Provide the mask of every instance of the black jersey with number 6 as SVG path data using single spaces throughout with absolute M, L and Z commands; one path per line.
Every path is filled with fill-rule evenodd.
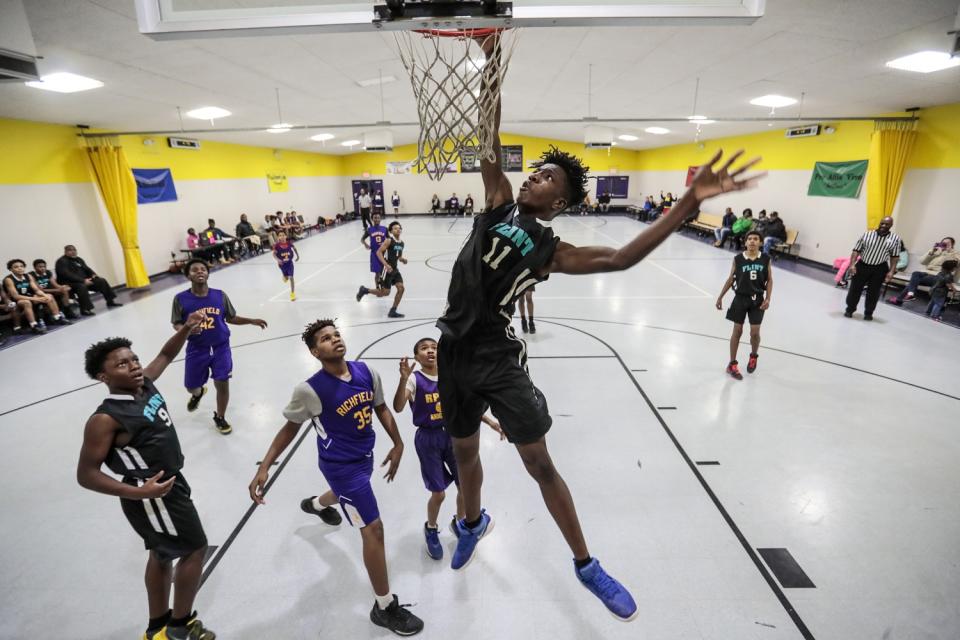
M 766 289 L 769 271 L 770 257 L 764 254 L 760 254 L 754 259 L 750 259 L 743 253 L 739 253 L 734 258 L 734 290 L 738 296 L 743 296 L 752 300 L 762 300 Z
M 163 398 L 150 379 L 144 377 L 142 393 L 138 396 L 111 394 L 102 402 L 95 413 L 105 414 L 116 420 L 131 437 L 128 444 L 111 448 L 105 461 L 112 472 L 127 478 L 148 479 L 160 471 L 164 471 L 164 478 L 169 478 L 183 467 L 183 457 L 177 434 Z
M 460 339 L 470 333 L 481 334 L 499 333 L 510 323 L 515 301 L 525 290 L 548 277 L 544 272 L 551 260 L 559 240 L 551 229 L 541 226 L 535 217 L 520 215 L 514 201 L 476 216 L 471 234 L 463 246 L 454 264 L 447 300 L 447 308 L 437 323 L 444 337 Z

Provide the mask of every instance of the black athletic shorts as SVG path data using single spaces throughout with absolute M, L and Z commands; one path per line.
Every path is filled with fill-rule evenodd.
M 175 482 L 167 495 L 161 498 L 138 500 L 121 499 L 121 505 L 127 520 L 144 541 L 145 548 L 154 552 L 164 560 L 169 560 L 182 557 L 207 545 L 207 539 L 191 497 L 191 489 L 182 474 L 177 474 Z M 138 486 L 138 479 L 126 478 L 122 481 L 133 486 Z
M 377 278 L 378 288 L 382 288 L 389 289 L 399 283 L 403 283 L 403 278 L 398 268 L 394 268 L 391 272 L 387 273 L 385 269 L 381 270 Z
M 761 296 L 754 300 L 747 296 L 735 295 L 733 301 L 727 311 L 726 318 L 737 324 L 743 324 L 748 317 L 750 325 L 761 325 L 764 314 L 764 310 L 759 308 L 763 301 Z
M 514 335 L 512 328 L 508 327 L 503 334 L 479 340 L 469 337 L 459 340 L 441 337 L 438 349 L 439 389 L 442 408 L 447 431 L 452 437 L 463 438 L 473 435 L 479 428 L 481 417 L 489 406 L 511 443 L 522 444 L 536 442 L 548 432 L 552 424 L 545 397 L 532 381 L 526 368 L 526 343 Z

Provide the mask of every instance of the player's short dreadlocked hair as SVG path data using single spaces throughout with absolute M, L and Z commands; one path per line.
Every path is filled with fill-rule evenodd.
M 569 153 L 562 151 L 552 144 L 549 149 L 540 155 L 540 160 L 534 163 L 533 167 L 539 167 L 545 164 L 553 164 L 559 166 L 564 172 L 567 178 L 569 193 L 568 207 L 578 207 L 584 200 L 587 193 L 588 176 L 589 168 L 583 165 L 581 159 Z
M 132 344 L 130 340 L 122 337 L 111 337 L 103 340 L 90 346 L 85 353 L 85 372 L 91 379 L 95 379 L 103 370 L 103 364 L 109 354 L 118 349 L 125 348 L 129 348 Z
M 204 260 L 199 258 L 192 258 L 183 266 L 182 272 L 184 276 L 189 276 L 190 270 L 193 265 L 198 263 L 203 265 L 209 273 L 209 267 L 208 263 Z
M 315 335 L 321 330 L 327 327 L 336 327 L 335 323 L 337 319 L 321 318 L 306 326 L 302 334 L 301 338 L 308 348 L 313 348 Z

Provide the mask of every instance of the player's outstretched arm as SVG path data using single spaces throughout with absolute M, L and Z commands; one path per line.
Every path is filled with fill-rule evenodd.
M 486 424 L 497 433 L 499 434 L 501 441 L 506 439 L 506 435 L 503 431 L 499 422 L 496 420 L 485 415 L 481 416 L 481 421 Z
M 171 362 L 175 359 L 182 349 L 189 336 L 205 319 L 205 314 L 199 310 L 190 314 L 186 319 L 185 323 L 177 325 L 175 334 L 165 343 L 160 352 L 143 370 L 143 374 L 152 380 L 159 378 Z
M 742 150 L 735 153 L 718 169 L 713 168 L 721 158 L 723 152 L 719 150 L 710 161 L 701 167 L 694 178 L 690 188 L 681 200 L 666 214 L 661 216 L 644 231 L 619 249 L 598 246 L 578 247 L 560 241 L 548 270 L 555 273 L 584 274 L 625 270 L 638 263 L 690 218 L 696 215 L 702 202 L 719 194 L 752 188 L 766 173 L 746 175 L 746 171 L 761 160 L 757 157 L 733 171 L 730 166 L 742 154 Z
M 393 410 L 396 412 L 402 412 L 405 406 L 410 400 L 410 393 L 406 386 L 413 369 L 407 357 L 402 357 L 399 365 L 400 373 L 400 378 L 398 386 L 393 399 Z
M 115 419 L 105 414 L 98 413 L 90 417 L 85 427 L 82 445 L 77 467 L 77 481 L 84 488 L 109 495 L 129 499 L 141 499 L 162 497 L 168 493 L 175 480 L 175 476 L 161 482 L 163 471 L 146 480 L 142 486 L 134 486 L 123 483 L 104 473 L 101 469 L 109 451 L 113 446 L 114 439 L 120 426 Z
M 385 403 L 373 408 L 377 415 L 378 419 L 393 442 L 393 446 L 381 464 L 381 468 L 389 464 L 387 471 L 384 476 L 388 482 L 392 482 L 398 469 L 403 452 L 404 446 L 397 425 L 393 416 Z
M 731 265 L 731 269 L 727 279 L 726 280 L 718 297 L 715 305 L 718 310 L 722 310 L 722 301 L 724 297 L 733 285 L 735 278 L 736 261 L 734 260 Z
M 225 322 L 234 325 L 255 325 L 265 330 L 268 326 L 265 320 L 257 318 L 250 318 L 239 316 L 233 316 L 226 319 Z
M 265 503 L 263 498 L 269 477 L 269 471 L 272 465 L 292 442 L 302 425 L 299 423 L 288 420 L 279 430 L 262 460 L 255 476 L 248 487 L 250 498 L 256 503 L 261 505 Z
M 485 106 L 496 99 L 493 135 L 494 139 L 493 148 L 495 159 L 492 163 L 485 158 L 481 158 L 481 174 L 485 191 L 485 206 L 487 210 L 495 208 L 513 200 L 513 189 L 502 169 L 502 148 L 499 133 L 501 119 L 502 103 L 498 86 L 484 81 L 481 87 L 480 103 Z M 500 36 L 493 35 L 477 39 L 488 61 L 496 57 L 498 61 L 502 51 L 498 45 Z M 496 78 L 492 82 L 497 83 Z

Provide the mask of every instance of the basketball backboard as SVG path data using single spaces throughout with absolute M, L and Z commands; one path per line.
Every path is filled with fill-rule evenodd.
M 497 16 L 485 16 L 475 11 L 455 10 L 442 17 L 410 17 L 392 20 L 376 20 L 375 5 L 385 6 L 396 2 L 361 0 L 135 0 L 140 31 L 154 39 L 170 39 L 331 32 L 350 32 L 436 28 L 458 29 L 492 27 L 674 25 L 711 25 L 750 24 L 763 15 L 766 0 L 604 0 L 593 2 L 582 0 L 516 0 L 496 3 L 501 11 Z M 408 8 L 430 9 L 431 3 L 407 0 Z

